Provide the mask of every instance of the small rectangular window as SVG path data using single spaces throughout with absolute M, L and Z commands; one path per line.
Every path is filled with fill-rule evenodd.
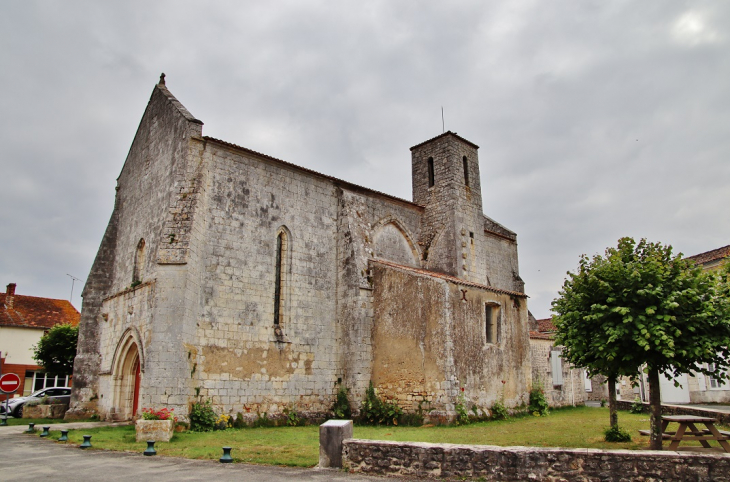
M 486 342 L 489 344 L 496 344 L 499 340 L 499 305 L 485 304 L 485 324 Z

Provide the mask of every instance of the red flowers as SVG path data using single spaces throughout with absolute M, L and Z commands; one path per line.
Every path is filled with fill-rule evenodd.
M 173 413 L 174 409 L 163 408 L 156 411 L 151 408 L 142 408 L 142 418 L 145 420 L 177 420 Z

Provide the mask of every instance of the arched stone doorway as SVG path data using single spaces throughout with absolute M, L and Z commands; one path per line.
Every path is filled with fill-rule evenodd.
M 129 420 L 135 416 L 139 408 L 139 397 L 142 366 L 142 359 L 138 344 L 132 332 L 127 332 L 120 343 L 116 354 L 113 373 L 114 391 L 114 398 L 112 412 L 112 418 L 116 420 Z

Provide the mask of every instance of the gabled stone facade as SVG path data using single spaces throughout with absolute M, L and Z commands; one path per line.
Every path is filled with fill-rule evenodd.
M 95 411 L 105 418 L 126 419 L 143 407 L 169 407 L 184 418 L 193 400 L 210 399 L 220 413 L 280 414 L 287 406 L 312 417 L 329 410 L 339 387 L 344 384 L 356 409 L 371 379 L 381 395 L 394 399 L 406 410 L 426 409 L 439 417 L 451 417 L 459 395 L 485 409 L 500 398 L 510 407 L 524 402 L 531 383 L 526 297 L 518 271 L 516 235 L 483 214 L 477 146 L 449 131 L 411 149 L 414 203 L 324 175 L 202 134 L 202 125 L 170 93 L 163 81 L 156 85 L 118 180 L 115 207 L 85 288 L 71 417 Z

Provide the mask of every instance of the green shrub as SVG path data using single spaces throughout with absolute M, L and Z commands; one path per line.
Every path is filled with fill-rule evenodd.
M 238 429 L 245 428 L 247 425 L 245 421 L 244 416 L 242 412 L 238 412 L 234 421 L 233 422 L 232 427 Z
M 602 408 L 606 406 L 607 402 L 607 400 L 605 399 L 601 399 L 600 402 L 600 407 Z
M 301 426 L 305 425 L 304 420 L 300 418 L 294 406 L 290 407 L 286 407 L 283 411 L 286 418 L 286 426 Z
M 629 433 L 617 426 L 613 427 L 610 427 L 604 430 L 605 440 L 607 442 L 631 442 L 632 439 Z
M 404 413 L 399 417 L 398 421 L 398 425 L 405 426 L 419 427 L 423 425 L 424 418 L 422 413 L 414 412 L 410 412 L 408 413 Z
M 337 393 L 335 401 L 331 409 L 333 413 L 335 418 L 340 419 L 351 419 L 352 415 L 348 394 L 349 390 L 343 385 L 341 385 Z
M 536 416 L 547 416 L 549 413 L 549 406 L 545 397 L 544 393 L 542 389 L 538 387 L 531 389 L 530 393 L 528 411 Z
M 394 402 L 383 400 L 378 397 L 371 381 L 366 392 L 366 396 L 362 403 L 358 422 L 367 425 L 398 425 L 398 419 L 402 416 L 402 409 Z
M 273 427 L 276 425 L 274 421 L 268 418 L 267 411 L 262 414 L 257 412 L 258 417 L 251 425 L 252 428 Z
M 216 424 L 217 416 L 211 405 L 210 399 L 204 402 L 197 402 L 193 403 L 190 412 L 190 430 L 196 432 L 203 432 L 212 431 Z
M 644 412 L 644 406 L 640 398 L 637 396 L 634 401 L 630 407 L 630 413 L 636 414 L 640 414 Z
M 509 416 L 509 412 L 501 401 L 497 401 L 492 405 L 491 410 L 491 418 L 494 420 L 506 420 Z
M 464 393 L 464 389 L 463 386 L 455 404 L 456 417 L 454 421 L 454 425 L 465 425 L 470 423 L 470 422 L 466 406 L 466 399 Z

